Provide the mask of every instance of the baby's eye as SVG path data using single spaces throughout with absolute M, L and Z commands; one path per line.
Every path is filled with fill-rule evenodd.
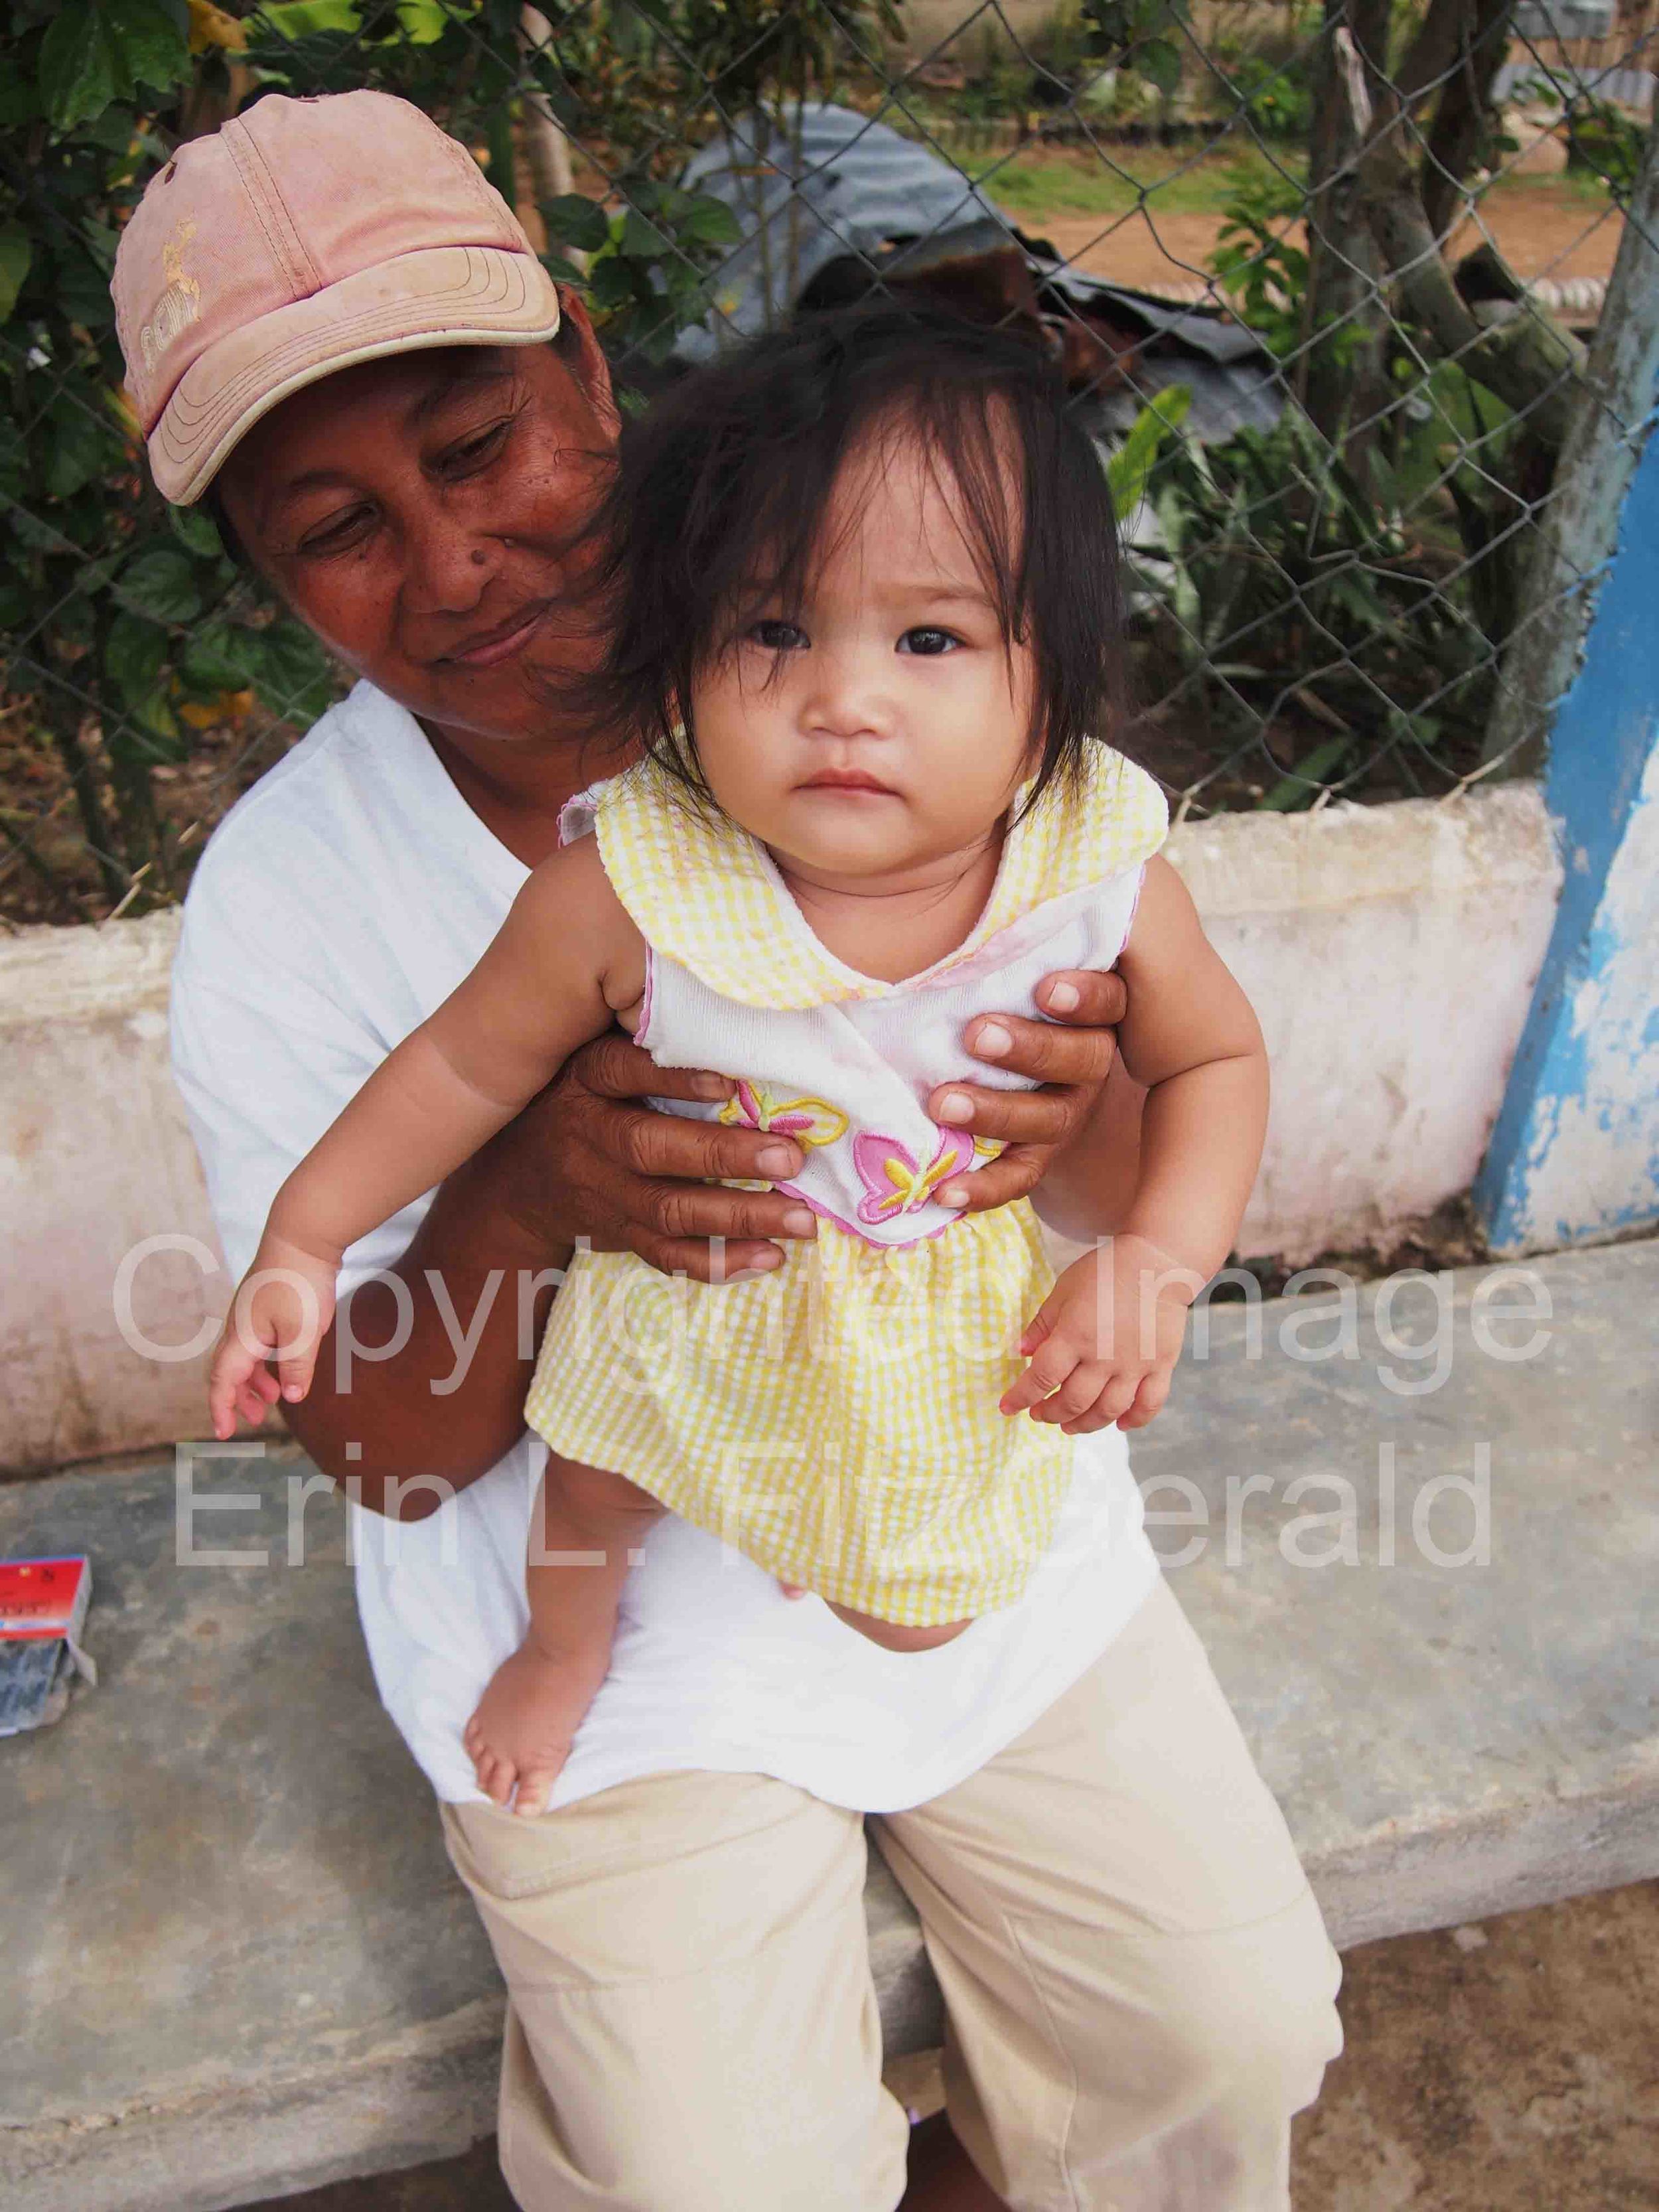
M 746 634 L 747 640 L 768 651 L 782 653 L 802 649 L 809 643 L 805 635 L 797 625 L 781 619 L 767 618 L 750 623 Z
M 926 657 L 937 657 L 949 653 L 962 642 L 954 633 L 938 627 L 919 626 L 907 629 L 898 641 L 897 651 Z

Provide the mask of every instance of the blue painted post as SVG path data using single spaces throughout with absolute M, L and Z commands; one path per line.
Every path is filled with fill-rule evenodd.
M 1559 703 L 1550 735 L 1544 798 L 1561 836 L 1565 876 L 1556 924 L 1474 1200 L 1494 1250 L 1509 1255 L 1601 1239 L 1626 1228 L 1659 1223 L 1659 434 L 1651 435 L 1638 463 L 1620 520 L 1618 544 L 1595 604 L 1580 671 Z

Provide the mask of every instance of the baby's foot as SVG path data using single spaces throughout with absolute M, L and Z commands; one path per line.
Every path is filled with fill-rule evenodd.
M 479 1787 L 499 1806 L 527 1816 L 544 1812 L 552 1786 L 567 1759 L 578 1726 L 604 1680 L 608 1666 L 608 1651 L 550 1653 L 528 1641 L 498 1668 L 465 1731 L 463 1743 L 473 1762 Z

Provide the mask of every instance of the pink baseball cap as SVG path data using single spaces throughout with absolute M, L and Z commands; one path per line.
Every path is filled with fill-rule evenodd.
M 197 501 L 233 447 L 260 416 L 293 392 L 350 364 L 403 351 L 452 344 L 534 343 L 551 337 L 562 320 L 558 291 L 514 216 L 465 149 L 409 102 L 364 89 L 302 100 L 270 94 L 213 134 L 182 144 L 146 190 L 120 238 L 112 287 L 129 386 L 159 489 L 176 505 Z

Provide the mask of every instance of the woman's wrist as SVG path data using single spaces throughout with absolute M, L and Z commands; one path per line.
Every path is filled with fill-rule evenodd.
M 447 1262 L 465 1272 L 484 1273 L 495 1267 L 538 1271 L 564 1267 L 575 1241 L 574 1229 L 555 1217 L 546 1185 L 533 1188 L 511 1127 L 492 1140 L 439 1188 L 416 1242 L 425 1246 L 441 1245 Z

